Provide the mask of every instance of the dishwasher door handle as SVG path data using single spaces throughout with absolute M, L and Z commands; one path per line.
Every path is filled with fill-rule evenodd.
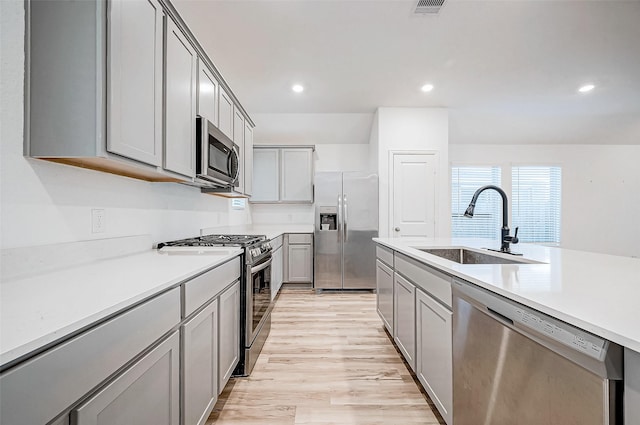
M 486 310 L 492 315 L 500 320 L 500 321 L 505 322 L 512 326 L 514 326 L 514 324 L 513 320 L 489 307 L 486 307 Z

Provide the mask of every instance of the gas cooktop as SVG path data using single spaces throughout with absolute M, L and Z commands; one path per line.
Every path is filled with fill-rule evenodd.
M 198 247 L 227 246 L 246 247 L 266 240 L 266 236 L 262 235 L 204 235 L 204 236 L 160 243 L 158 245 L 158 249 L 165 247 Z

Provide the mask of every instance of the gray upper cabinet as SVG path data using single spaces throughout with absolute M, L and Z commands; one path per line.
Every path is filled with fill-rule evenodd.
M 276 203 L 313 203 L 313 146 L 287 147 L 273 147 L 262 146 L 253 148 L 253 191 L 252 202 Z
M 108 45 L 110 86 L 108 106 L 109 124 L 107 147 L 108 151 L 153 165 L 160 165 L 162 160 L 162 58 L 163 12 L 158 0 L 146 0 L 144 1 L 114 1 L 110 3 L 109 20 L 110 27 Z
M 234 106 L 234 128 L 233 132 L 234 136 L 234 143 L 238 146 L 239 150 L 238 154 L 240 159 L 239 163 L 237 192 L 244 193 L 245 176 L 244 172 L 245 168 L 244 158 L 245 160 L 245 143 L 244 138 L 245 120 L 243 114 L 238 108 Z
M 251 199 L 252 202 L 276 202 L 279 200 L 280 180 L 280 169 L 279 164 L 280 150 L 276 148 L 255 148 L 253 154 L 253 195 Z
M 245 169 L 244 177 L 244 193 L 250 197 L 253 193 L 253 127 L 249 123 L 245 121 L 244 136 L 244 171 Z
M 219 107 L 218 116 L 218 128 L 226 135 L 233 140 L 234 120 L 234 106 L 233 102 L 231 98 L 223 87 L 220 87 L 219 90 L 218 103 Z
M 203 63 L 203 60 L 199 60 L 198 85 L 198 115 L 202 116 L 217 126 L 218 124 L 218 97 L 219 85 L 211 70 Z
M 193 183 L 195 172 L 195 114 L 204 115 L 233 140 L 235 107 L 240 112 L 246 124 L 254 125 L 217 70 L 169 0 L 84 0 L 80 1 L 26 1 L 26 46 L 25 155 L 36 158 L 152 181 Z
M 313 202 L 313 150 L 309 148 L 288 148 L 282 149 L 281 158 L 282 175 L 281 186 L 281 201 L 288 202 Z
M 166 107 L 165 126 L 166 130 L 165 141 L 165 147 L 164 168 L 171 171 L 190 177 L 195 176 L 195 136 L 196 92 L 197 56 L 194 49 L 181 31 L 171 19 L 167 17 L 165 55 L 165 103 Z

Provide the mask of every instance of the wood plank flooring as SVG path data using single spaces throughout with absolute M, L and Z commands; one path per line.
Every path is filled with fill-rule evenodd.
M 250 378 L 232 378 L 221 395 L 206 425 L 229 425 L 320 425 L 341 424 L 368 425 L 445 424 L 428 397 L 418 386 L 384 330 L 375 308 L 375 293 L 332 292 L 317 294 L 312 290 L 284 289 L 281 293 L 272 314 L 272 329 Z

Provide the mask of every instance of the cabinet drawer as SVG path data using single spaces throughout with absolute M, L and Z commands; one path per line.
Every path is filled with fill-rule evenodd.
M 288 240 L 289 244 L 311 244 L 313 236 L 310 234 L 288 234 Z
M 14 425 L 45 424 L 74 403 L 145 349 L 180 322 L 180 290 L 175 288 L 120 315 L 8 371 L 0 377 L 2 422 Z M 56 390 L 52 392 L 52 385 Z
M 391 249 L 378 245 L 376 247 L 376 257 L 381 261 L 392 268 L 394 267 L 394 261 L 393 252 Z
M 270 243 L 274 252 L 280 247 L 282 246 L 283 242 L 283 236 L 281 235 L 271 240 Z
M 237 257 L 209 271 L 186 282 L 182 285 L 184 293 L 183 302 L 183 318 L 188 316 L 209 300 L 217 295 L 230 284 L 239 278 L 241 274 L 240 261 Z
M 412 282 L 450 308 L 452 307 L 451 277 L 428 266 L 420 263 L 406 256 L 396 253 L 394 257 L 395 265 L 395 271 L 399 273 L 412 281 Z

